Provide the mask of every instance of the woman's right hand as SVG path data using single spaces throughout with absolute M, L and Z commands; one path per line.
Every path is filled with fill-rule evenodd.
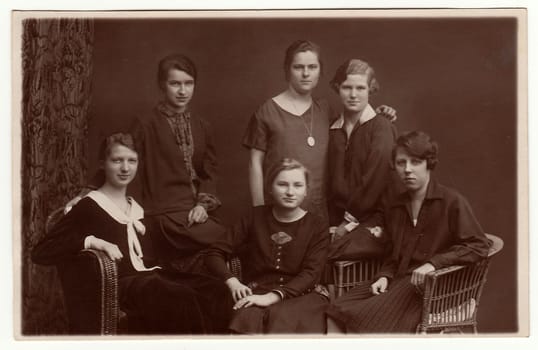
M 371 285 L 371 290 L 374 295 L 378 295 L 382 293 L 386 292 L 388 285 L 388 279 L 385 277 L 380 277 L 378 280 Z
M 252 290 L 247 286 L 243 284 L 235 277 L 231 277 L 225 282 L 229 289 L 230 289 L 234 302 L 236 302 L 244 298 L 244 297 L 252 295 Z
M 123 256 L 118 246 L 105 240 L 103 240 L 98 238 L 92 237 L 91 241 L 90 242 L 90 248 L 102 251 L 106 253 L 112 261 L 117 261 L 122 260 Z

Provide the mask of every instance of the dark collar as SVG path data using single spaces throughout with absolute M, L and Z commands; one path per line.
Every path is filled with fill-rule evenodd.
M 166 103 L 161 101 L 157 104 L 155 108 L 159 113 L 168 118 L 176 118 L 182 116 L 189 116 L 190 112 L 188 108 L 183 112 L 180 113 L 176 112 L 169 107 Z

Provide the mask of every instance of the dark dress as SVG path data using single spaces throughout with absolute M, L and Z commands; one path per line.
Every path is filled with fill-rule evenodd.
M 396 136 L 396 129 L 390 120 L 382 115 L 377 114 L 369 104 L 362 114 L 368 118 L 364 123 L 357 122 L 348 138 L 346 131 L 343 127 L 344 121 L 343 117 L 335 121 L 330 130 L 329 155 L 329 209 L 330 225 L 337 226 L 343 222 L 345 213 L 349 214 L 360 223 L 365 222 L 374 212 L 383 193 L 389 185 L 392 179 L 391 160 L 392 150 Z M 329 255 L 330 260 L 362 258 L 361 254 L 368 249 L 360 246 L 365 243 L 364 235 L 371 236 L 362 224 L 346 235 L 331 244 Z M 381 247 L 381 243 L 374 243 L 373 248 Z M 369 253 L 374 253 L 380 249 L 374 249 Z
M 254 306 L 238 310 L 234 313 L 230 328 L 233 332 L 246 334 L 269 333 L 325 333 L 324 311 L 328 302 L 327 296 L 321 294 L 320 288 L 315 288 L 326 260 L 327 249 L 329 241 L 328 228 L 319 217 L 307 212 L 301 219 L 288 223 L 279 222 L 274 217 L 270 206 L 254 207 L 250 215 L 244 218 L 229 231 L 226 239 L 216 243 L 207 251 L 206 262 L 208 269 L 224 282 L 233 276 L 224 263 L 235 253 L 241 258 L 243 277 L 241 282 L 251 288 L 254 294 L 263 294 L 276 290 L 284 296 L 283 300 L 265 308 Z
M 161 270 L 141 271 L 135 270 L 129 254 L 127 234 L 127 225 L 117 221 L 98 205 L 93 199 L 86 197 L 73 207 L 71 211 L 60 220 L 45 237 L 32 251 L 32 258 L 35 263 L 44 264 L 58 264 L 71 258 L 84 248 L 84 241 L 87 236 L 91 235 L 117 245 L 123 256 L 118 265 L 120 309 L 127 313 L 130 333 L 145 334 L 209 334 L 225 332 L 228 321 L 230 304 L 226 305 L 224 295 L 229 292 L 218 280 L 205 276 Z M 138 235 L 143 252 L 151 252 L 151 244 L 146 235 Z M 152 266 L 152 262 L 144 256 L 144 265 L 148 267 Z
M 329 152 L 330 192 L 329 202 L 331 225 L 337 225 L 342 222 L 346 211 L 361 222 L 368 218 L 375 209 L 378 202 L 391 180 L 391 158 L 392 150 L 396 136 L 396 130 L 393 124 L 383 115 L 376 115 L 371 107 L 367 110 L 375 116 L 361 124 L 357 122 L 348 139 L 346 132 L 343 128 L 343 119 L 336 120 L 331 127 L 330 132 Z
M 327 219 L 326 181 L 327 171 L 327 152 L 328 148 L 330 119 L 332 114 L 329 104 L 324 100 L 314 99 L 310 108 L 300 116 L 292 114 L 281 108 L 273 99 L 269 99 L 255 112 L 251 118 L 243 139 L 243 145 L 250 149 L 257 149 L 265 152 L 263 168 L 264 174 L 274 163 L 278 163 L 284 158 L 292 158 L 297 160 L 307 167 L 310 173 L 309 186 L 309 193 L 302 205 L 303 209 Z M 312 134 L 316 144 L 312 147 L 307 144 L 308 130 L 312 124 Z
M 202 196 L 216 198 L 216 187 L 217 167 L 216 152 L 211 128 L 208 122 L 188 112 L 188 124 L 191 136 L 187 141 L 193 144 L 181 145 L 167 118 L 172 117 L 156 107 L 148 117 L 138 119 L 132 129 L 140 159 L 137 181 L 142 193 L 141 203 L 146 213 L 145 223 L 152 235 L 159 262 L 164 265 L 171 265 L 180 270 L 188 270 L 193 261 L 189 259 L 222 236 L 226 230 L 211 214 L 205 223 L 188 226 L 188 215 L 191 209 L 202 200 Z M 189 147 L 193 150 L 189 165 L 182 147 Z M 189 171 L 191 165 L 197 175 L 194 179 Z
M 452 265 L 473 263 L 488 255 L 488 241 L 475 217 L 467 200 L 457 192 L 439 184 L 432 178 L 428 186 L 427 192 L 418 217 L 416 226 L 413 225 L 408 192 L 394 191 L 383 200 L 382 215 L 376 217 L 377 224 L 382 224 L 388 237 L 391 249 L 380 270 L 372 281 L 365 282 L 334 302 L 327 311 L 328 316 L 335 320 L 349 333 L 407 333 L 414 332 L 420 320 L 422 305 L 422 296 L 410 281 L 412 270 L 428 262 L 438 269 Z M 388 290 L 375 297 L 370 290 L 370 285 L 383 275 L 389 279 Z

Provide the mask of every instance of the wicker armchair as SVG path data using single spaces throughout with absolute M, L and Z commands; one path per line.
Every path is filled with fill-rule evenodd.
M 56 266 L 62 287 L 67 314 L 70 334 L 92 334 L 111 335 L 120 333 L 126 329 L 126 315 L 119 309 L 118 294 L 118 275 L 117 264 L 110 259 L 104 252 L 91 249 L 83 249 L 75 257 Z M 56 222 L 60 220 L 63 215 L 63 207 L 57 209 L 48 216 L 46 223 L 46 232 L 49 232 Z
M 477 312 L 483 288 L 486 280 L 489 264 L 491 257 L 501 250 L 504 243 L 499 237 L 490 234 L 486 234 L 492 244 L 489 250 L 488 257 L 474 264 L 463 266 L 452 266 L 431 272 L 425 278 L 422 315 L 421 320 L 416 329 L 417 333 L 423 334 L 435 331 L 442 333 L 447 332 L 462 332 L 466 329 L 472 329 L 473 333 L 477 334 Z M 344 261 L 337 261 L 333 263 L 336 298 L 340 296 L 361 282 L 372 279 L 381 266 L 381 262 L 378 258 L 368 260 Z
M 91 249 L 83 249 L 74 258 L 56 266 L 58 271 L 63 292 L 67 312 L 70 334 L 96 334 L 105 335 L 124 334 L 128 333 L 128 315 L 119 308 L 118 293 L 118 275 L 117 264 L 110 259 L 104 252 Z M 47 219 L 46 232 L 63 216 L 63 207 L 54 211 Z M 234 275 L 241 277 L 241 264 L 238 258 L 234 257 L 227 264 Z

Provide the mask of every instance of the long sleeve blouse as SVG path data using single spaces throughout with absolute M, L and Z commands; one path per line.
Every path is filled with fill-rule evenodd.
M 271 206 L 261 206 L 252 208 L 252 212 L 241 220 L 228 231 L 226 238 L 216 243 L 207 251 L 206 264 L 209 270 L 215 275 L 224 281 L 233 276 L 226 266 L 225 261 L 235 254 L 239 256 L 242 263 L 243 283 L 248 284 L 253 288 L 258 288 L 265 291 L 276 290 L 280 291 L 285 298 L 300 296 L 315 286 L 319 279 L 326 261 L 329 242 L 328 226 L 319 217 L 307 212 L 301 219 L 288 223 L 279 222 L 273 217 Z
M 388 236 L 390 255 L 389 253 L 376 277 L 384 276 L 390 279 L 409 273 L 420 265 L 429 262 L 437 269 L 452 265 L 473 263 L 487 256 L 489 245 L 488 241 L 467 200 L 456 191 L 437 183 L 432 177 L 430 181 L 415 227 L 412 220 L 410 198 L 406 190 L 395 190 L 384 198 L 382 207 L 374 225 L 383 225 Z
M 89 197 L 85 197 L 78 202 L 47 234 L 34 248 L 32 252 L 32 258 L 35 263 L 47 265 L 61 263 L 75 257 L 77 253 L 84 249 L 85 238 L 91 235 L 117 245 L 123 256 L 118 265 L 120 277 L 137 273 L 130 258 L 128 243 L 127 225 L 118 222 Z M 147 268 L 154 265 L 155 261 L 152 257 L 152 248 L 151 243 L 147 235 L 137 235 L 142 248 L 144 262 Z
M 368 218 L 374 211 L 378 202 L 391 180 L 391 154 L 396 135 L 396 130 L 394 126 L 388 119 L 381 115 L 376 115 L 373 109 L 369 105 L 365 112 L 369 114 L 364 122 L 358 121 L 348 137 L 343 127 L 343 117 L 335 121 L 331 127 L 329 147 L 330 191 L 329 205 L 331 209 L 331 224 L 337 224 L 343 220 L 343 213 L 348 212 L 358 221 L 362 221 Z

